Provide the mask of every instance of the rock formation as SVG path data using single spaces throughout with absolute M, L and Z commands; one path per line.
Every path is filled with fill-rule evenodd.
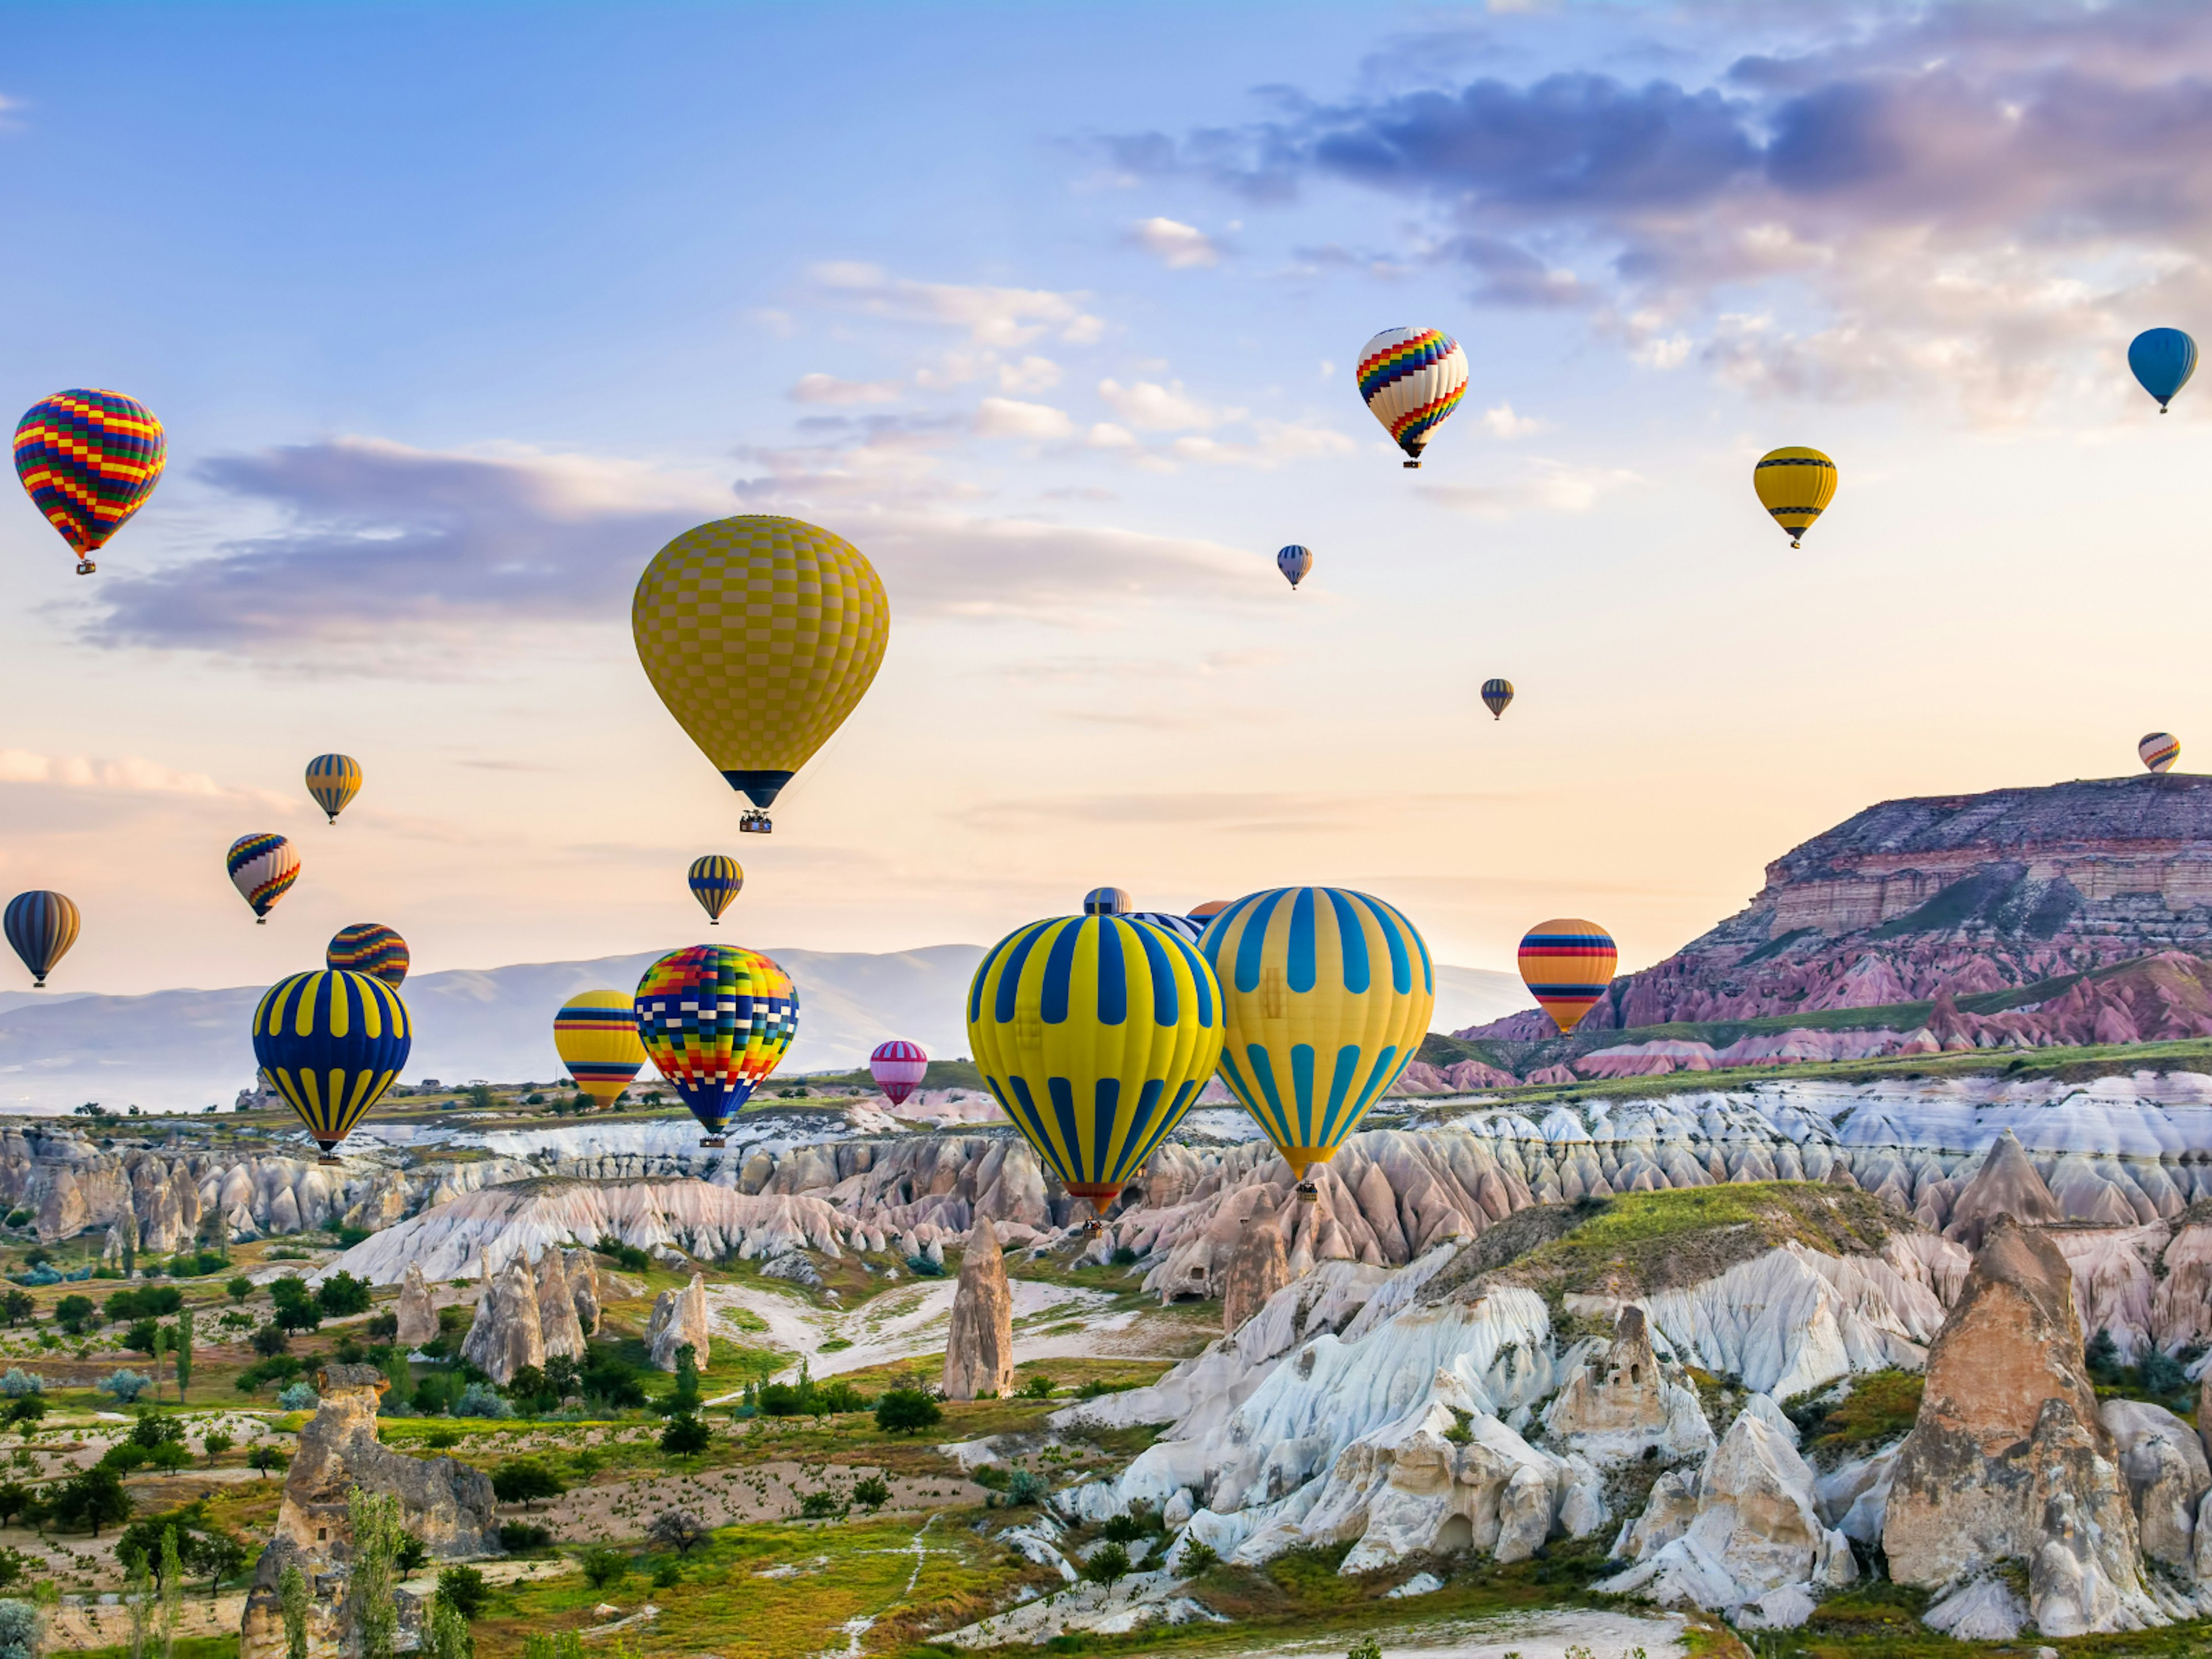
M 695 1273 L 685 1288 L 662 1291 L 652 1310 L 645 1338 L 651 1361 L 659 1370 L 673 1373 L 678 1368 L 678 1350 L 686 1343 L 693 1346 L 696 1362 L 702 1370 L 710 1364 L 710 1334 L 703 1276 Z
M 2086 1374 L 2070 1272 L 2058 1249 L 2040 1233 L 2004 1224 L 1989 1237 L 1929 1357 L 1924 1401 L 1899 1456 L 1883 1526 L 1883 1543 L 1893 1579 L 1946 1593 L 1928 1615 L 1942 1629 L 1947 1614 L 1970 1608 L 1985 1634 L 2002 1621 L 2005 1591 L 1982 1587 L 2007 1560 L 2028 1563 L 2028 1615 L 2045 1636 L 2069 1636 L 2163 1621 L 2143 1583 L 2137 1524 L 2115 1445 Z
M 595 1255 L 589 1249 L 571 1249 L 562 1252 L 565 1275 L 579 1328 L 586 1339 L 597 1334 L 603 1298 Z
M 1671 1460 L 1703 1455 L 1713 1447 L 1714 1437 L 1693 1387 L 1664 1375 L 1653 1348 L 1644 1309 L 1631 1304 L 1619 1312 L 1611 1344 L 1573 1369 L 1543 1418 L 1547 1432 L 1600 1465 L 1658 1452 Z
M 437 1338 L 441 1328 L 429 1286 L 418 1265 L 410 1263 L 407 1268 L 398 1307 L 396 1340 L 403 1350 L 412 1351 Z
M 536 1279 L 520 1255 L 510 1258 L 504 1270 L 489 1279 L 477 1302 L 474 1320 L 462 1346 L 462 1358 L 480 1368 L 494 1382 L 504 1387 L 524 1365 L 543 1369 L 547 1355 L 540 1318 Z
M 2145 1402 L 2112 1399 L 2103 1403 L 2100 1414 L 2116 1446 L 2136 1519 L 2142 1552 L 2148 1559 L 2163 1564 L 2180 1578 L 2197 1579 L 2198 1511 L 2212 1486 L 2212 1474 L 2195 1430 L 2163 1407 Z
M 349 1495 L 352 1488 L 398 1498 L 406 1528 L 436 1559 L 458 1559 L 497 1551 L 495 1501 L 489 1476 L 449 1457 L 418 1459 L 392 1451 L 376 1439 L 376 1416 L 386 1379 L 374 1367 L 331 1365 L 318 1373 L 319 1409 L 301 1431 L 270 1544 L 258 1559 L 241 1626 L 240 1659 L 282 1659 L 286 1644 L 276 1589 L 284 1566 L 299 1565 L 316 1594 L 310 1620 L 313 1659 L 331 1659 L 337 1652 L 338 1619 L 351 1553 Z M 419 1611 L 409 1596 L 402 1601 L 403 1619 L 411 1620 Z
M 1222 1293 L 1224 1332 L 1231 1334 L 1289 1280 L 1290 1273 L 1279 1226 L 1272 1217 L 1246 1217 L 1243 1237 L 1231 1261 Z
M 538 1320 L 544 1349 L 547 1358 L 562 1355 L 581 1360 L 586 1352 L 585 1337 L 565 1269 L 564 1253 L 560 1249 L 549 1247 L 539 1255 L 535 1267 L 535 1285 Z
M 969 1401 L 985 1395 L 1005 1395 L 1012 1390 L 1012 1297 L 994 1228 L 988 1219 L 981 1219 L 971 1231 L 961 1268 L 951 1310 L 942 1384 L 945 1399 Z
M 1988 1232 L 2002 1218 L 2027 1225 L 2044 1225 L 2065 1219 L 2064 1212 L 2035 1168 L 2014 1132 L 2007 1127 L 1990 1150 L 1980 1168 L 1952 1203 L 1945 1236 L 1962 1243 L 1970 1250 L 1978 1249 Z

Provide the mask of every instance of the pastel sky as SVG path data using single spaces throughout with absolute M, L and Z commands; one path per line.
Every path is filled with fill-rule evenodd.
M 72 894 L 86 931 L 56 983 L 82 991 L 254 983 L 313 963 L 339 924 L 390 921 L 428 969 L 609 955 L 698 935 L 682 871 L 698 852 L 735 852 L 750 878 L 724 933 L 757 945 L 870 951 L 993 939 L 1109 881 L 1163 908 L 1298 880 L 1353 884 L 1400 904 L 1443 961 L 1505 969 L 1527 925 L 1563 913 L 1600 920 L 1640 967 L 1741 904 L 1769 859 L 1875 799 L 2124 773 L 2149 729 L 2211 754 L 2202 495 L 2212 388 L 2192 388 L 2162 420 L 2125 372 L 2127 340 L 2154 324 L 2212 330 L 2212 10 L 2199 5 L 808 5 L 0 7 L 1 402 L 94 385 L 139 396 L 167 425 L 169 475 L 87 579 L 20 493 L 0 507 L 0 885 Z M 840 532 L 876 561 L 892 597 L 893 641 L 870 697 L 780 802 L 773 838 L 738 837 L 738 802 L 657 704 L 629 644 L 628 594 L 652 552 L 688 525 L 739 511 L 788 512 Z M 1351 363 L 1370 333 L 1401 323 L 1447 328 L 1472 362 L 1468 402 L 1410 473 L 1358 401 Z M 1797 554 L 1755 505 L 1750 463 L 1779 443 L 1815 443 L 1839 461 L 1838 502 Z M 297 840 L 305 875 L 259 928 L 222 870 L 233 836 L 273 828 Z M 301 768 L 326 748 L 360 757 L 368 787 L 335 830 L 306 800 Z M 1316 556 L 1295 595 L 1272 562 L 1292 540 Z M 1474 696 L 1493 673 L 1521 690 L 1501 724 Z

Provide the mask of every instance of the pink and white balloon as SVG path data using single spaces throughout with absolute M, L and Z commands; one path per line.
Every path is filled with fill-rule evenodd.
M 872 1078 L 894 1108 L 903 1103 L 925 1079 L 928 1062 L 927 1054 L 918 1044 L 902 1040 L 890 1040 L 878 1046 L 870 1056 L 869 1067 Z

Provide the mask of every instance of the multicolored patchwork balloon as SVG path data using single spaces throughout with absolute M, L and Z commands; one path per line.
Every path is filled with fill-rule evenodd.
M 1516 690 L 1509 680 L 1500 678 L 1487 679 L 1482 685 L 1480 695 L 1482 702 L 1493 715 L 1494 720 L 1502 720 L 1502 714 L 1513 700 Z
M 14 458 L 18 476 L 34 504 L 79 556 L 77 574 L 93 574 L 96 567 L 91 557 L 148 500 L 165 470 L 166 442 L 161 423 L 145 406 L 122 394 L 104 390 L 70 390 L 44 399 L 25 413 L 14 434 Z
M 692 863 L 687 875 L 690 891 L 709 917 L 711 926 L 719 926 L 719 917 L 742 889 L 744 879 L 743 869 L 733 858 L 720 854 L 702 856 Z
M 1295 591 L 1313 564 L 1313 556 L 1309 549 L 1301 544 L 1291 544 L 1281 548 L 1275 557 L 1279 569 Z
M 871 1076 L 894 1108 L 902 1104 L 925 1079 L 928 1063 L 927 1054 L 919 1045 L 904 1040 L 890 1040 L 878 1046 L 871 1054 L 869 1064 Z
M 226 858 L 226 868 L 237 890 L 254 910 L 258 925 L 265 925 L 266 915 L 296 881 L 301 867 L 300 857 L 287 838 L 269 831 L 240 836 L 231 846 Z
M 1563 1035 L 1571 1031 L 1607 992 L 1619 957 L 1614 940 L 1596 923 L 1577 918 L 1556 918 L 1540 924 L 1523 937 L 1518 951 L 1518 967 L 1526 985 Z
M 2146 735 L 2139 741 L 2138 752 L 2142 762 L 2152 774 L 2161 775 L 2170 770 L 2178 761 L 2181 748 L 2178 738 L 2166 732 L 2154 732 Z
M 82 918 L 76 903 L 58 891 L 35 890 L 18 894 L 6 904 L 3 931 L 9 943 L 34 976 L 34 988 L 44 988 L 48 973 L 77 939 Z
M 1819 518 L 1836 493 L 1839 476 L 1834 461 L 1824 453 L 1804 447 L 1786 447 L 1769 452 L 1754 465 L 1754 487 L 1759 500 L 1778 526 L 1790 536 L 1792 548 L 1802 547 L 1802 536 Z
M 975 1064 L 1010 1120 L 1073 1196 L 1088 1200 L 1101 1215 L 1194 1101 L 1219 1056 L 1222 1037 L 1218 988 L 1203 956 L 1180 939 L 1115 915 L 1097 915 L 1039 921 L 1007 935 L 986 954 L 970 986 L 967 1024 Z
M 403 984 L 411 964 L 410 952 L 404 938 L 390 927 L 381 924 L 363 923 L 347 926 L 332 937 L 325 951 L 327 968 L 368 974 L 396 988 Z
M 557 1010 L 553 1027 L 556 1051 L 580 1091 L 601 1107 L 612 1105 L 642 1066 L 647 1056 L 639 1036 L 635 1001 L 630 994 L 609 988 L 581 992 Z
M 1356 371 L 1358 386 L 1368 407 L 1409 459 L 1402 465 L 1416 469 L 1431 432 L 1462 403 L 1468 379 L 1468 358 L 1456 342 L 1438 329 L 1388 328 L 1370 339 L 1361 349 Z
M 1314 1165 L 1325 1163 L 1420 1048 L 1434 1006 L 1434 970 L 1425 944 L 1410 922 L 1389 904 L 1356 891 L 1326 886 L 1265 890 L 1237 900 L 1208 922 L 1200 947 L 1221 982 L 1225 1036 L 1218 1074 L 1282 1153 L 1306 1201 L 1318 1195 L 1310 1176 Z
M 349 756 L 332 753 L 318 756 L 306 768 L 306 785 L 311 795 L 325 811 L 330 823 L 335 824 L 337 817 L 360 790 L 363 775 L 360 763 Z
M 723 1128 L 780 1062 L 795 1036 L 799 999 L 790 978 L 771 958 L 743 947 L 705 944 L 672 952 L 652 964 L 640 981 L 634 1000 L 638 1031 L 647 1055 L 707 1132 L 706 1146 L 723 1146 Z
M 393 1082 L 411 1049 L 411 1030 L 407 1008 L 394 988 L 370 975 L 331 969 L 292 975 L 268 990 L 256 1008 L 252 1026 L 254 1053 L 264 1074 L 291 1105 L 322 1150 L 324 1163 L 339 1163 L 332 1152 Z

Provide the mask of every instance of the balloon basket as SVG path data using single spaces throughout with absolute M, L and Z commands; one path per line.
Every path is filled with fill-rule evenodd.
M 343 1160 L 339 1157 L 328 1151 L 325 1151 L 317 1161 L 319 1165 L 336 1166 L 343 1166 Z
M 703 1138 L 701 1144 L 703 1148 L 722 1148 L 726 1146 L 726 1139 L 720 1135 L 713 1135 Z
M 1302 1204 L 1313 1204 L 1318 1202 L 1318 1188 L 1316 1184 L 1310 1181 L 1299 1182 L 1296 1188 L 1297 1200 Z
M 1422 464 L 1419 459 L 1408 460 L 1401 464 L 1404 470 L 1418 470 Z
M 79 575 L 95 574 L 97 567 L 94 562 L 88 560 L 80 560 L 76 568 L 76 571 Z

